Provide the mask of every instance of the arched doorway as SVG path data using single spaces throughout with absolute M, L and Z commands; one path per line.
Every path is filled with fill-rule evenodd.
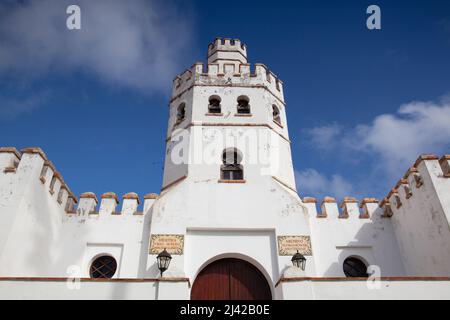
M 194 283 L 191 292 L 191 300 L 272 300 L 271 290 L 267 281 L 263 274 L 253 265 L 245 261 L 238 259 L 221 259 L 210 264 L 201 271 Z

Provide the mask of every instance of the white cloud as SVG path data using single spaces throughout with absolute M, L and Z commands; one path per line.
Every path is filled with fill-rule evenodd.
M 182 13 L 165 1 L 143 0 L 126 1 L 84 0 L 75 1 L 81 8 L 82 30 L 70 31 L 66 28 L 66 9 L 73 1 L 49 0 L 31 0 L 22 2 L 7 1 L 0 4 L 0 75 L 8 76 L 15 75 L 19 78 L 39 79 L 52 71 L 77 72 L 89 72 L 103 82 L 145 91 L 154 91 L 167 90 L 173 78 L 180 69 L 179 61 L 186 53 L 191 36 L 189 21 L 186 12 Z
M 405 171 L 420 154 L 427 153 L 444 153 L 450 146 L 450 104 L 446 103 L 439 104 L 428 102 L 412 102 L 401 107 L 396 115 L 387 114 L 379 116 L 369 125 L 360 125 L 353 131 L 355 132 L 353 144 L 356 149 L 368 152 L 373 152 L 380 157 L 383 162 L 390 173 L 401 171 Z M 359 145 L 356 140 L 360 141 Z
M 331 124 L 325 126 L 317 127 L 310 129 L 306 130 L 307 134 L 311 137 L 310 142 L 314 147 L 319 149 L 326 150 L 330 149 L 330 147 L 334 145 L 334 139 L 342 133 L 342 127 L 337 124 Z
M 329 178 L 314 169 L 307 169 L 303 171 L 296 171 L 296 181 L 299 188 L 299 193 L 303 196 L 313 196 L 319 198 L 323 198 L 327 196 L 332 196 L 341 199 L 347 196 L 353 196 L 353 189 L 351 183 L 341 176 L 339 175 L 333 175 Z
M 10 119 L 15 117 L 21 114 L 29 113 L 38 108 L 43 104 L 48 101 L 49 97 L 49 93 L 46 91 L 34 94 L 23 97 L 13 96 L 15 97 L 0 95 L 0 119 Z
M 435 153 L 439 154 L 446 153 L 450 150 L 450 102 L 445 98 L 440 102 L 412 102 L 401 106 L 396 114 L 385 114 L 378 116 L 371 122 L 367 124 L 361 124 L 347 130 L 341 130 L 342 126 L 334 124 L 329 126 L 315 128 L 308 130 L 311 140 L 317 142 L 323 141 L 324 145 L 314 144 L 314 147 L 320 150 L 326 149 L 331 152 L 335 152 L 335 146 L 346 152 L 340 152 L 336 155 L 344 155 L 349 158 L 356 158 L 368 155 L 373 163 L 373 170 L 377 170 L 388 175 L 388 177 L 398 179 L 421 153 Z

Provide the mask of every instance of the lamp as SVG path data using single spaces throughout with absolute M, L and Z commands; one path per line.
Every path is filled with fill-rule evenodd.
M 167 251 L 165 248 L 157 257 L 157 259 L 158 269 L 159 269 L 161 273 L 161 278 L 163 275 L 163 274 L 169 267 L 172 257 Z
M 306 259 L 298 250 L 296 254 L 295 253 L 291 260 L 294 266 L 295 267 L 299 268 L 304 271 L 306 266 Z

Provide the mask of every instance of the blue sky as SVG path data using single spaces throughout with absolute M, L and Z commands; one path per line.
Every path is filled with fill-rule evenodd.
M 91 190 L 97 194 L 112 191 L 120 195 L 133 191 L 142 195 L 160 190 L 161 184 L 171 79 L 195 62 L 205 60 L 207 46 L 216 36 L 238 38 L 247 44 L 250 63 L 263 62 L 284 81 L 292 149 L 299 193 L 303 196 L 368 196 L 383 197 L 421 153 L 450 154 L 450 1 L 306 1 L 227 1 L 225 9 L 223 2 L 198 0 L 180 1 L 6 1 L 0 3 L 0 145 L 18 147 L 41 146 L 76 194 Z M 74 32 L 65 28 L 65 8 L 70 4 L 79 4 L 82 11 L 82 30 Z M 382 31 L 369 31 L 366 27 L 366 8 L 373 3 L 379 5 L 382 12 Z

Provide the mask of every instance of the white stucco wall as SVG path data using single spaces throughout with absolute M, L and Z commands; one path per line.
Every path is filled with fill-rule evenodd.
M 124 207 L 104 198 L 91 214 L 83 209 L 86 202 L 81 201 L 79 209 L 75 214 L 68 214 L 65 209 L 66 202 L 58 203 L 57 197 L 61 183 L 55 184 L 55 192 L 51 195 L 49 185 L 54 172 L 50 169 L 47 173 L 49 178 L 43 183 L 40 178 L 41 171 L 46 159 L 38 153 L 24 153 L 15 173 L 1 173 L 0 186 L 1 201 L 0 214 L 4 220 L 0 236 L 2 246 L 0 253 L 0 276 L 17 277 L 68 277 L 68 268 L 79 267 L 81 277 L 89 277 L 89 267 L 94 258 L 104 254 L 113 256 L 119 264 L 115 277 L 144 277 L 146 273 L 145 267 L 148 247 L 150 216 L 145 213 L 137 215 L 130 211 L 130 200 L 124 200 Z
M 392 223 L 399 246 L 402 258 L 408 275 L 413 276 L 427 275 L 434 276 L 450 276 L 450 227 L 449 223 L 450 211 L 450 177 L 445 177 L 438 160 L 433 158 L 426 160 L 419 160 L 416 167 L 417 173 L 412 172 L 407 174 L 405 184 L 399 184 L 397 193 L 391 193 L 388 199 L 393 212 Z M 418 187 L 413 175 L 418 173 L 423 180 L 423 185 Z M 412 195 L 408 200 L 404 188 L 406 184 L 411 189 Z M 397 207 L 395 195 L 399 195 L 401 206 Z
M 377 266 L 380 272 L 379 276 L 404 276 L 405 272 L 390 219 L 383 218 L 377 204 L 367 204 L 369 217 L 362 219 L 363 209 L 359 207 L 359 203 L 348 203 L 348 218 L 340 218 L 343 212 L 335 201 L 334 203 L 325 203 L 327 216 L 323 218 L 320 217 L 322 209 L 317 210 L 315 202 L 308 204 L 312 235 L 312 243 L 317 277 L 339 276 L 344 277 L 343 266 L 345 259 L 352 257 L 356 257 L 363 261 L 367 266 Z
M 284 299 L 289 300 L 388 300 L 446 300 L 450 299 L 450 280 L 443 281 L 433 280 L 427 280 L 423 281 L 417 280 L 401 281 L 381 280 L 377 289 L 373 287 L 369 288 L 366 281 L 308 281 L 286 282 L 280 284 Z
M 0 280 L 0 299 L 5 300 L 112 300 L 187 300 L 189 296 L 188 282 L 184 281 L 174 281 L 162 282 L 150 280 L 135 281 L 131 280 L 126 280 L 118 282 L 108 281 L 84 281 L 74 282 L 63 280 Z

